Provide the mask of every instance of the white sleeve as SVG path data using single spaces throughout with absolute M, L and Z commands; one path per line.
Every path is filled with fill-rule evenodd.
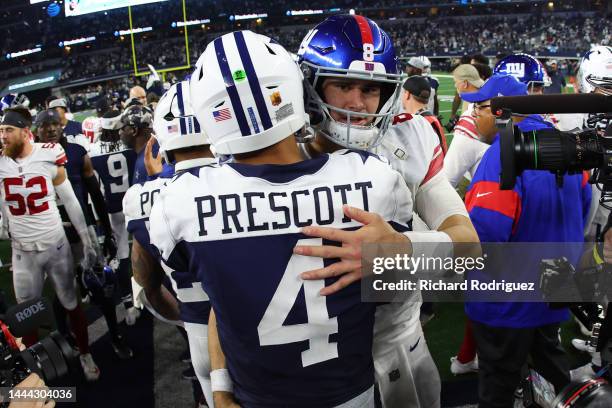
M 85 247 L 93 247 L 89 234 L 84 214 L 68 178 L 66 178 L 60 185 L 54 186 L 55 190 L 61 201 L 73 226 L 76 230 L 82 242 Z
M 463 178 L 464 174 L 475 168 L 489 146 L 464 134 L 460 131 L 455 131 L 453 139 L 447 152 L 444 159 L 444 171 L 452 187 L 456 187 Z
M 171 232 L 171 229 L 165 214 L 164 206 L 163 191 L 156 200 L 151 210 L 149 219 L 150 223 L 149 229 L 150 241 L 158 250 L 163 261 L 167 260 L 175 246 L 176 241 L 175 241 Z
M 464 204 L 458 194 L 449 182 L 444 173 L 438 173 L 425 184 L 420 186 L 416 192 L 415 203 L 415 210 L 431 230 L 437 230 L 444 220 L 453 215 L 461 215 L 469 217 Z

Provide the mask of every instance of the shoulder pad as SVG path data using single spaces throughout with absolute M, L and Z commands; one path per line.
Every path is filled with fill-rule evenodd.
M 81 146 L 85 149 L 86 153 L 90 151 L 90 144 L 89 140 L 86 136 L 82 134 L 78 134 L 78 135 L 71 136 L 67 136 L 67 140 L 71 143 L 77 144 Z
M 39 148 L 39 153 L 43 161 L 47 162 L 51 162 L 58 166 L 62 166 L 66 164 L 67 158 L 64 150 L 62 146 L 58 143 L 35 143 L 35 146 Z

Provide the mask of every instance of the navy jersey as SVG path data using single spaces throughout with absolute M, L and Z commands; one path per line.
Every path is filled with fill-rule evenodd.
M 84 156 L 88 154 L 89 150 L 89 143 L 83 135 L 79 135 L 75 137 L 68 137 L 67 142 L 64 147 L 68 161 L 67 160 L 66 169 L 67 175 L 77 198 L 85 213 L 86 210 L 87 196 L 87 192 L 83 184 L 83 179 L 82 175 L 84 164 Z
M 130 185 L 133 173 L 136 154 L 133 150 L 128 148 L 121 142 L 104 142 L 99 140 L 91 146 L 90 155 L 93 166 L 98 176 L 102 188 L 109 213 L 116 213 L 122 211 L 122 204 L 123 198 Z
M 239 404 L 244 407 L 330 407 L 349 401 L 373 385 L 372 341 L 375 304 L 361 302 L 360 284 L 356 283 L 331 296 L 321 297 L 318 291 L 334 280 L 303 281 L 298 277 L 301 272 L 322 267 L 330 262 L 318 258 L 295 255 L 292 251 L 297 244 L 322 244 L 322 239 L 307 237 L 300 233 L 301 226 L 316 225 L 354 229 L 360 225 L 342 214 L 343 203 L 376 212 L 388 220 L 407 226 L 412 218 L 411 194 L 399 173 L 392 170 L 387 161 L 366 153 L 346 150 L 290 165 L 248 165 L 235 163 L 215 164 L 179 172 L 160 194 L 151 213 L 151 240 L 169 266 L 178 270 L 188 270 L 200 279 L 217 316 L 218 331 Z
M 131 185 L 142 183 L 146 182 L 148 176 L 144 162 L 145 147 L 139 152 L 138 152 L 136 157 L 133 175 L 131 181 Z M 156 142 L 153 146 L 153 156 L 157 156 L 159 149 L 159 144 Z
M 66 126 L 64 127 L 63 132 L 66 137 L 73 136 L 82 135 L 83 133 L 82 128 L 82 124 L 79 122 L 71 120 L 68 120 Z
M 167 175 L 165 171 L 161 177 L 141 184 L 136 184 L 129 188 L 123 200 L 123 208 L 127 225 L 127 229 L 144 249 L 158 260 L 159 254 L 155 248 L 151 246 L 149 234 L 150 214 L 153 203 L 170 178 L 164 178 L 164 174 L 172 178 L 172 174 Z M 187 271 L 174 270 L 161 261 L 161 265 L 169 278 L 174 292 L 179 302 L 179 311 L 181 320 L 189 323 L 208 324 L 210 305 L 208 298 L 197 278 Z M 199 164 L 213 162 L 213 159 L 203 159 L 204 162 L 198 160 Z M 182 165 L 188 165 L 191 161 L 187 161 Z M 170 166 L 164 166 L 166 170 Z

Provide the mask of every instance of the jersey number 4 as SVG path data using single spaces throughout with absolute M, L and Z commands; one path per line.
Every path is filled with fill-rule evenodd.
M 12 215 L 17 216 L 25 215 L 27 213 L 34 215 L 45 211 L 49 209 L 49 203 L 46 201 L 39 205 L 36 204 L 36 200 L 44 199 L 48 193 L 48 189 L 45 178 L 42 176 L 36 176 L 26 181 L 20 177 L 4 178 L 4 184 L 5 198 L 7 202 L 12 202 L 17 204 L 14 206 L 9 204 L 9 209 Z M 26 197 L 19 193 L 11 192 L 11 186 L 24 186 L 24 180 L 26 189 L 38 187 L 39 191 L 30 192 Z
M 303 272 L 324 267 L 323 260 L 319 258 L 303 256 L 294 254 L 290 259 L 282 278 L 258 326 L 259 341 L 261 346 L 273 346 L 309 340 L 309 348 L 301 353 L 302 365 L 305 367 L 339 357 L 337 343 L 329 342 L 329 336 L 338 332 L 338 324 L 337 317 L 330 318 L 327 309 L 326 297 L 319 295 L 319 291 L 324 287 L 324 280 L 303 281 L 299 275 Z M 289 325 L 283 325 L 295 302 L 302 287 L 304 288 L 305 301 L 308 323 Z M 321 245 L 322 241 L 319 237 L 299 240 L 296 245 Z

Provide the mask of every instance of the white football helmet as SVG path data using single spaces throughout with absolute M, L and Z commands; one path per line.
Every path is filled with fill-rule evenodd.
M 88 139 L 90 143 L 95 143 L 99 139 L 102 129 L 101 118 L 94 116 L 89 116 L 83 120 L 82 125 L 83 133 Z
M 595 88 L 599 88 L 604 94 L 612 95 L 612 47 L 608 46 L 595 46 L 582 57 L 577 77 L 581 94 L 595 92 Z
M 304 129 L 307 122 L 304 104 L 301 72 L 289 53 L 280 45 L 269 38 L 249 31 L 237 31 L 217 38 L 208 45 L 196 64 L 196 67 L 190 79 L 191 100 L 195 115 L 207 134 L 216 152 L 223 155 L 237 154 L 256 151 L 272 145 Z
M 162 96 L 157 104 L 154 115 L 153 126 L 155 136 L 159 144 L 159 150 L 167 162 L 171 162 L 168 157 L 167 152 L 178 149 L 211 144 L 209 140 L 193 113 L 189 96 L 189 85 L 188 81 L 183 81 L 172 85 L 168 91 Z

